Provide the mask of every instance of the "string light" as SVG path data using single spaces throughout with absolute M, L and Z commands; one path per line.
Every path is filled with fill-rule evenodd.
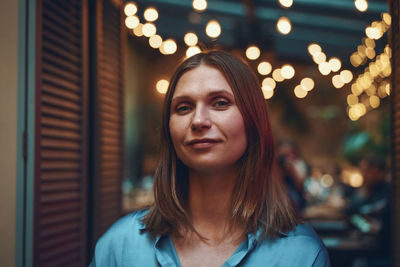
M 141 23 L 139 23 L 139 25 L 133 29 L 133 33 L 137 36 L 139 37 L 143 36 L 143 24 Z
M 262 92 L 265 99 L 269 99 L 273 97 L 272 96 L 274 95 L 274 90 L 266 90 L 263 88 L 262 87 Z
M 368 8 L 368 4 L 366 0 L 355 0 L 354 2 L 356 9 L 362 12 L 365 12 Z
M 276 86 L 276 84 L 275 80 L 269 77 L 265 78 L 262 82 L 262 86 L 263 90 L 274 90 Z
M 136 4 L 132 2 L 128 2 L 125 6 L 124 8 L 124 12 L 126 16 L 132 16 L 136 14 L 137 12 L 137 6 Z
M 185 34 L 184 38 L 184 42 L 189 46 L 193 46 L 197 44 L 198 42 L 198 38 L 196 34 L 192 32 L 189 32 Z
M 287 8 L 291 7 L 293 4 L 293 0 L 279 0 L 279 4 L 284 7 Z
M 213 38 L 217 38 L 221 33 L 221 28 L 219 22 L 215 20 L 210 20 L 207 25 L 206 28 L 206 33 L 209 37 Z
M 281 69 L 279 68 L 275 69 L 272 73 L 272 77 L 275 81 L 280 82 L 281 82 L 285 79 L 284 78 L 281 73 Z
M 305 91 L 311 91 L 314 87 L 314 81 L 310 78 L 306 77 L 302 79 L 300 84 Z
M 170 55 L 175 53 L 177 49 L 177 45 L 175 41 L 172 39 L 168 39 L 164 41 L 160 47 L 164 51 L 166 55 Z
M 319 64 L 318 67 L 319 70 L 322 75 L 328 75 L 331 71 L 331 70 L 330 66 L 328 62 L 323 62 Z
M 281 73 L 283 77 L 283 78 L 288 79 L 290 79 L 294 77 L 295 73 L 295 72 L 294 68 L 290 65 L 288 64 L 284 64 L 286 65 L 283 65 L 281 69 Z
M 297 85 L 294 90 L 294 93 L 296 97 L 301 98 L 305 98 L 308 93 L 306 90 L 305 91 L 301 85 Z
M 156 84 L 156 89 L 160 94 L 164 94 L 166 93 L 168 89 L 169 83 L 167 80 L 163 79 L 159 80 Z
M 156 34 L 154 35 L 152 35 L 149 39 L 149 45 L 153 48 L 157 49 L 158 48 L 162 45 L 162 40 L 161 36 L 160 36 Z
M 255 59 L 259 58 L 260 54 L 261 53 L 259 48 L 257 46 L 253 45 L 251 46 L 249 46 L 246 50 L 246 57 L 251 60 L 255 60 Z
M 193 0 L 192 5 L 195 10 L 200 12 L 204 11 L 207 7 L 207 1 L 205 0 Z
M 156 32 L 156 26 L 152 23 L 148 23 L 150 22 L 143 24 L 142 31 L 144 36 L 149 37 L 155 34 Z
M 345 83 L 341 80 L 340 75 L 334 75 L 332 78 L 332 83 L 334 87 L 338 89 L 343 87 Z
M 332 58 L 330 58 L 328 62 L 332 71 L 335 72 L 339 71 L 341 67 L 341 62 L 338 58 L 334 57 Z
M 136 28 L 139 25 L 140 21 L 138 17 L 136 16 L 128 16 L 125 20 L 125 24 L 127 28 L 132 29 Z
M 265 61 L 260 63 L 259 64 L 257 68 L 258 72 L 262 75 L 267 75 L 272 72 L 272 67 L 270 63 Z
M 281 34 L 286 35 L 290 33 L 292 27 L 291 24 L 290 20 L 286 17 L 282 17 L 280 18 L 279 18 L 276 25 L 277 29 Z
M 197 54 L 201 52 L 201 49 L 197 46 L 193 46 L 189 47 L 186 51 L 186 57 L 188 58 Z
M 147 8 L 144 12 L 144 16 L 145 20 L 150 21 L 148 22 L 153 22 L 157 20 L 159 15 L 158 16 L 158 12 L 154 7 L 151 7 Z

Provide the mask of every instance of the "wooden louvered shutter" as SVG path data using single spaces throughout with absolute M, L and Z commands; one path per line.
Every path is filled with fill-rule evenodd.
M 94 241 L 116 220 L 121 216 L 122 203 L 121 192 L 121 187 L 123 171 L 123 125 L 124 121 L 123 96 L 123 45 L 125 40 L 124 29 L 122 22 L 121 9 L 108 0 L 96 0 L 95 41 L 95 56 L 96 62 L 93 64 L 95 69 L 93 91 L 94 105 L 93 109 L 94 123 L 92 128 L 93 132 L 93 142 L 94 151 L 92 164 L 94 172 L 93 177 L 94 190 L 93 195 L 93 205 L 94 211 L 93 221 L 94 231 L 93 235 Z
M 399 26 L 400 20 L 400 8 L 399 1 L 391 0 L 391 4 L 392 24 L 390 34 L 390 44 L 392 48 L 392 116 L 392 163 L 393 190 L 392 194 L 393 198 L 393 216 L 392 225 L 393 235 L 392 233 L 393 241 L 393 246 L 392 253 L 394 260 L 394 266 L 400 266 L 400 254 L 398 253 L 400 250 L 400 175 L 400 30 Z
M 36 80 L 35 95 L 36 93 L 35 136 L 34 216 L 34 266 L 87 266 L 87 201 L 86 197 L 87 187 L 87 156 L 86 152 L 87 140 L 87 76 L 85 55 L 86 39 L 85 27 L 87 27 L 86 2 L 78 0 L 38 0 L 36 15 L 37 23 Z

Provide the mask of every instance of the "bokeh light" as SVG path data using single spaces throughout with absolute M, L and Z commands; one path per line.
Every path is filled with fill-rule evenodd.
M 128 16 L 125 20 L 125 24 L 127 28 L 132 29 L 136 28 L 139 25 L 140 21 L 138 17 L 136 16 Z
M 197 11 L 204 11 L 207 7 L 207 1 L 205 0 L 193 0 L 192 4 L 193 8 Z
M 185 34 L 184 38 L 184 42 L 189 46 L 193 46 L 197 44 L 198 42 L 198 38 L 196 34 L 192 32 L 189 32 Z
M 169 83 L 168 81 L 164 79 L 160 79 L 156 84 L 156 89 L 160 94 L 164 94 L 166 93 L 168 89 Z
M 201 53 L 201 49 L 197 46 L 193 46 L 189 47 L 186 51 L 186 57 L 188 57 L 188 58 L 199 53 Z
M 293 0 L 279 0 L 279 4 L 284 7 L 287 8 L 291 7 L 293 4 Z
M 294 92 L 295 96 L 299 98 L 303 98 L 306 97 L 307 93 L 308 93 L 307 91 L 303 89 L 301 85 L 297 85 L 294 90 Z
M 210 20 L 207 25 L 206 28 L 206 32 L 207 36 L 208 36 L 212 38 L 217 38 L 221 33 L 221 27 L 217 20 Z
M 148 23 L 150 22 L 143 24 L 142 31 L 144 36 L 149 37 L 155 34 L 156 34 L 156 26 L 152 23 Z
M 132 2 L 128 2 L 125 6 L 124 8 L 124 12 L 126 16 L 132 16 L 136 14 L 137 12 L 137 6 L 136 4 Z
M 149 45 L 153 48 L 158 48 L 160 47 L 162 43 L 162 39 L 160 35 L 154 34 L 156 35 L 152 35 L 149 39 Z
M 153 22 L 157 20 L 159 15 L 157 10 L 153 7 L 150 7 L 145 10 L 143 15 L 145 19 L 146 20 L 150 22 Z
M 365 12 L 368 8 L 368 4 L 366 0 L 355 0 L 354 2 L 356 9 L 362 12 Z
M 294 77 L 295 73 L 295 71 L 293 67 L 294 66 L 288 65 L 290 64 L 286 64 L 282 66 L 281 71 L 282 76 L 286 79 L 290 79 Z
M 253 45 L 251 46 L 249 46 L 246 50 L 246 57 L 251 60 L 255 60 L 255 59 L 259 58 L 259 57 L 261 53 L 260 49 L 257 46 Z
M 314 87 L 314 82 L 311 78 L 307 77 L 306 77 L 301 80 L 300 84 L 305 91 L 311 91 Z
M 278 31 L 282 34 L 286 35 L 290 33 L 292 27 L 291 24 L 290 20 L 286 17 L 282 17 L 278 19 L 276 26 Z
M 268 62 L 264 61 L 260 63 L 259 64 L 257 68 L 257 69 L 259 73 L 259 74 L 264 75 L 268 75 L 272 70 L 272 65 Z

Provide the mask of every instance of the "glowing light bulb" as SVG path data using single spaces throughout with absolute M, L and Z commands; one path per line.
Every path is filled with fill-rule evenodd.
M 262 75 L 267 75 L 272 72 L 272 67 L 270 63 L 265 61 L 259 64 L 257 68 L 258 72 Z
M 299 98 L 303 98 L 307 96 L 306 95 L 309 93 L 307 91 L 303 89 L 301 85 L 297 85 L 294 90 L 294 92 L 295 96 Z
M 330 59 L 329 60 L 328 62 L 330 66 L 332 71 L 334 72 L 338 72 L 336 71 L 340 70 L 341 66 L 341 62 L 338 58 L 334 57 Z
M 351 71 L 347 70 L 342 70 L 340 73 L 340 79 L 345 83 L 349 83 L 353 79 L 353 75 Z
M 205 0 L 193 0 L 192 5 L 194 9 L 201 12 L 202 11 L 204 11 L 207 7 L 207 1 Z
M 206 33 L 209 37 L 213 38 L 217 38 L 221 33 L 221 27 L 217 20 L 210 20 L 207 25 L 206 28 Z
M 279 0 L 280 5 L 286 8 L 288 8 L 292 6 L 293 4 L 293 0 Z
M 155 49 L 160 47 L 162 43 L 162 37 L 156 34 L 154 35 L 152 35 L 149 39 L 149 44 L 152 48 L 156 48 Z
M 255 60 L 255 59 L 259 58 L 260 54 L 261 53 L 259 48 L 257 46 L 253 45 L 251 46 L 249 46 L 246 50 L 246 57 L 251 60 Z
M 274 90 L 264 90 L 262 87 L 262 92 L 265 99 L 269 99 L 273 97 L 272 96 L 274 95 Z
M 155 34 L 156 32 L 156 26 L 154 24 L 150 23 L 146 23 L 143 25 L 142 32 L 143 30 L 143 35 L 147 37 L 149 37 Z
M 136 4 L 132 2 L 128 2 L 125 6 L 124 8 L 124 12 L 126 16 L 132 16 L 136 14 L 137 12 L 137 6 Z
M 322 52 L 321 46 L 315 43 L 311 43 L 308 47 L 308 50 L 311 55 L 315 55 L 314 54 Z
M 355 0 L 354 2 L 356 9 L 362 12 L 365 12 L 368 8 L 368 4 L 366 0 Z
M 292 27 L 291 24 L 290 20 L 286 17 L 282 17 L 280 18 L 279 18 L 276 25 L 277 29 L 281 34 L 286 35 L 290 33 Z
M 349 106 L 353 106 L 357 104 L 359 101 L 357 96 L 353 94 L 349 94 L 347 97 L 347 102 Z
M 184 38 L 184 42 L 189 46 L 193 46 L 197 44 L 198 40 L 198 38 L 196 34 L 192 32 L 189 32 L 185 34 Z
M 164 94 L 166 93 L 168 89 L 169 83 L 167 80 L 163 79 L 159 80 L 156 84 L 156 89 L 160 94 Z
M 312 58 L 313 58 L 313 60 L 316 64 L 320 64 L 326 61 L 326 57 L 325 53 L 321 52 L 318 52 L 314 54 Z
M 305 91 L 311 91 L 314 87 L 314 81 L 310 78 L 306 77 L 301 80 L 300 84 Z
M 281 71 L 282 76 L 286 79 L 290 79 L 294 77 L 295 73 L 295 72 L 294 68 L 290 65 L 288 64 L 286 64 L 282 66 Z
M 144 12 L 144 16 L 145 20 L 150 21 L 148 22 L 153 22 L 157 20 L 159 15 L 157 10 L 153 7 L 151 7 L 147 8 Z
M 133 29 L 133 33 L 137 36 L 139 37 L 143 36 L 143 24 L 141 23 L 139 23 L 139 25 Z
M 378 108 L 380 104 L 380 98 L 378 96 L 374 95 L 369 98 L 369 103 L 372 108 Z
M 177 49 L 177 45 L 175 41 L 172 39 L 166 39 L 161 46 L 167 55 L 173 54 L 175 53 Z
M 331 70 L 330 66 L 328 62 L 322 62 L 322 63 L 318 65 L 318 68 L 321 74 L 324 75 L 328 75 L 331 71 Z
M 197 46 L 193 46 L 189 47 L 186 51 L 186 57 L 188 58 L 199 53 L 201 53 L 201 49 Z
M 338 89 L 343 87 L 344 86 L 344 82 L 340 79 L 340 75 L 334 75 L 332 78 L 332 83 L 334 87 Z
M 262 89 L 265 90 L 274 90 L 276 86 L 276 84 L 275 80 L 269 77 L 265 78 L 262 82 Z
M 285 79 L 282 75 L 281 73 L 281 69 L 277 68 L 279 69 L 275 69 L 272 73 L 272 77 L 275 81 L 280 82 L 281 82 Z
M 125 24 L 127 28 L 132 29 L 136 28 L 139 24 L 140 22 L 138 17 L 136 16 L 128 16 L 125 20 Z

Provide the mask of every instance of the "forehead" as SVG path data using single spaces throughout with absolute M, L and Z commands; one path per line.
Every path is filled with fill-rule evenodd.
M 186 72 L 182 75 L 178 81 L 174 92 L 173 97 L 174 98 L 182 96 L 193 96 L 206 94 L 211 93 L 214 91 L 225 91 L 225 92 L 233 95 L 233 92 L 228 82 L 224 76 L 221 71 L 214 67 L 203 64 L 199 66 Z

